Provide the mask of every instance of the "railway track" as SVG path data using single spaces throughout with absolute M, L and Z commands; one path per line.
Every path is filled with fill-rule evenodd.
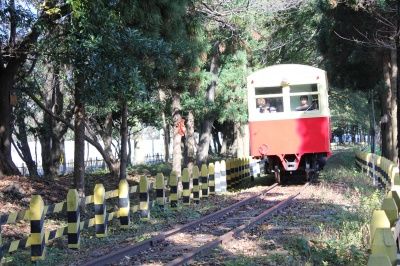
M 297 187 L 288 187 L 283 190 L 277 190 L 277 184 L 275 184 L 256 194 L 209 215 L 184 225 L 162 233 L 150 239 L 125 248 L 116 252 L 111 253 L 88 262 L 84 265 L 142 265 L 148 263 L 152 265 L 179 265 L 191 261 L 194 257 L 203 252 L 211 250 L 221 244 L 231 240 L 238 236 L 241 232 L 262 221 L 276 211 L 285 207 L 302 191 Z

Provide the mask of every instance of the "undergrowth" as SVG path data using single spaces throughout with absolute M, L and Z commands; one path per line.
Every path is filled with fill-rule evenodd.
M 342 206 L 342 208 L 337 208 L 330 219 L 319 224 L 318 228 L 319 234 L 316 238 L 308 239 L 305 237 L 299 237 L 291 240 L 287 247 L 294 257 L 300 257 L 309 265 L 366 265 L 368 253 L 368 228 L 371 215 L 373 210 L 379 207 L 383 197 L 383 192 L 372 185 L 372 180 L 365 174 L 361 173 L 355 168 L 354 152 L 348 151 L 335 154 L 328 162 L 327 166 L 320 176 L 321 187 L 331 187 L 340 186 L 344 192 L 346 197 L 353 203 L 351 206 Z

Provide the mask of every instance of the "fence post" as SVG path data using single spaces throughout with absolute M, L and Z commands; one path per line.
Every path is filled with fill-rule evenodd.
M 130 208 L 129 189 L 129 185 L 126 179 L 122 179 L 119 183 L 118 189 L 119 207 L 118 211 L 120 223 L 120 227 L 125 229 L 129 228 L 130 222 Z
M 215 192 L 216 194 L 220 194 L 221 192 L 221 165 L 219 161 L 216 161 L 215 164 L 214 172 L 215 184 Z
M 227 177 L 226 164 L 225 160 L 222 160 L 221 162 L 220 169 L 221 175 L 220 180 L 221 178 L 220 184 L 221 182 L 221 192 L 226 192 L 227 190 Z
M 237 159 L 232 159 L 230 167 L 231 167 L 230 171 L 231 173 L 231 177 L 230 181 L 231 185 L 230 187 L 232 188 L 236 185 L 237 173 Z
M 247 158 L 244 157 L 243 159 L 244 165 L 244 178 L 248 178 L 249 176 L 249 171 L 247 170 L 249 170 Z
M 68 248 L 73 249 L 79 249 L 80 245 L 80 220 L 79 199 L 79 195 L 76 189 L 69 189 L 67 196 L 67 210 L 68 232 Z
M 208 194 L 209 190 L 208 185 L 208 170 L 206 164 L 203 164 L 201 168 L 201 178 L 202 195 L 201 197 L 204 198 L 208 198 Z
M 190 205 L 190 177 L 188 168 L 184 168 L 182 172 L 182 185 L 183 189 L 182 196 L 182 200 L 184 205 Z
M 164 177 L 162 173 L 158 173 L 156 177 L 156 200 L 159 206 L 160 206 L 164 207 L 165 203 L 165 182 Z
M 209 193 L 210 195 L 214 195 L 215 193 L 215 172 L 214 163 L 209 163 L 208 170 L 209 177 L 208 175 L 209 181 Z
M 106 237 L 107 235 L 107 219 L 106 214 L 105 193 L 105 189 L 103 185 L 104 184 L 96 184 L 94 190 L 94 199 L 95 221 L 95 231 L 96 237 Z
M 45 256 L 45 244 L 44 221 L 45 216 L 44 211 L 44 203 L 40 195 L 33 195 L 30 202 L 30 219 L 31 233 L 30 237 L 31 241 L 31 260 L 34 262 L 39 260 L 43 260 Z
M 230 189 L 231 187 L 232 180 L 231 182 L 232 175 L 232 171 L 231 168 L 232 160 L 230 159 L 229 158 L 226 162 L 226 175 L 227 189 Z
M 199 203 L 200 201 L 200 194 L 199 177 L 199 169 L 197 165 L 196 164 L 193 168 L 192 173 L 193 191 L 193 199 L 195 203 Z
M 175 209 L 177 208 L 178 198 L 178 184 L 177 175 L 175 171 L 172 171 L 170 175 L 169 186 L 170 184 L 170 193 L 169 198 L 171 209 Z
M 141 176 L 140 180 L 139 189 L 139 200 L 140 198 L 139 208 L 141 220 L 147 220 L 150 218 L 149 203 L 149 194 L 148 192 L 149 188 L 148 184 L 148 180 L 146 176 Z

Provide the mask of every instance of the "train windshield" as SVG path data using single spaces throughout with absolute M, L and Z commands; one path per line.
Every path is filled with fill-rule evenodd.
M 317 84 L 303 84 L 299 85 L 290 85 L 290 107 L 291 111 L 310 111 L 319 110 L 319 99 L 318 88 Z

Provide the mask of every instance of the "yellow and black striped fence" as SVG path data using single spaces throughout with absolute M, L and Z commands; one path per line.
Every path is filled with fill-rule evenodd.
M 191 199 L 196 203 L 210 195 L 223 193 L 239 184 L 244 179 L 250 176 L 254 177 L 260 174 L 260 167 L 257 161 L 245 158 L 240 158 L 201 165 L 201 172 L 198 166 L 193 167 L 192 174 L 186 167 L 182 172 L 182 177 L 178 177 L 173 171 L 166 179 L 161 173 L 156 175 L 154 193 L 153 192 L 153 183 L 149 183 L 146 176 L 141 177 L 139 185 L 129 187 L 127 180 L 121 180 L 117 189 L 106 192 L 102 184 L 96 184 L 93 194 L 80 200 L 76 189 L 69 190 L 65 201 L 51 205 L 45 206 L 41 196 L 37 195 L 32 196 L 29 209 L 0 216 L 0 261 L 5 254 L 24 248 L 31 247 L 31 260 L 36 261 L 44 258 L 46 245 L 52 240 L 67 235 L 68 248 L 75 249 L 80 249 L 81 231 L 90 227 L 95 227 L 96 237 L 107 237 L 108 222 L 118 217 L 121 228 L 129 228 L 131 214 L 138 212 L 141 220 L 148 220 L 150 216 L 151 199 L 154 195 L 155 203 L 164 208 L 168 195 L 170 209 L 176 209 L 182 198 L 182 204 L 187 206 L 191 204 Z M 1 224 L 14 224 L 21 220 L 30 221 L 31 233 L 28 238 L 6 242 L 1 238 Z M 66 213 L 67 219 L 67 225 L 54 230 L 45 230 L 44 223 L 47 215 L 53 213 Z M 94 204 L 94 217 L 81 222 L 79 206 L 86 206 L 90 204 Z M 107 199 L 118 198 L 118 210 L 107 212 Z M 139 204 L 131 206 L 130 195 L 135 194 L 139 196 Z M 181 182 L 183 190 L 179 191 L 179 182 Z M 168 190 L 166 184 L 170 184 Z
M 367 172 L 371 176 L 376 178 L 380 184 L 387 192 L 380 209 L 374 210 L 372 216 L 369 229 L 370 243 L 370 254 L 368 262 L 368 266 L 384 266 L 397 265 L 397 254 L 399 250 L 400 222 L 399 218 L 400 202 L 400 188 L 399 169 L 395 163 L 380 156 L 371 153 L 357 152 L 356 155 L 356 163 L 362 170 Z

